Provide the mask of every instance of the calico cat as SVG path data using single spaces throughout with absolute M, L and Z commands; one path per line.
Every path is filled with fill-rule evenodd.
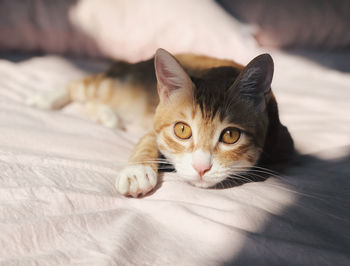
M 174 56 L 162 49 L 158 49 L 153 59 L 133 64 L 118 61 L 105 73 L 91 76 L 71 84 L 65 89 L 38 95 L 29 99 L 28 103 L 41 108 L 59 108 L 72 101 L 85 102 L 92 115 L 105 126 L 113 128 L 123 128 L 128 122 L 137 119 L 149 130 L 135 147 L 128 164 L 119 174 L 116 180 L 116 188 L 121 194 L 136 197 L 147 194 L 158 184 L 158 164 L 164 161 L 159 156 L 164 156 L 174 167 L 180 177 L 185 181 L 195 186 L 205 188 L 212 187 L 231 176 L 249 171 L 253 166 L 274 163 L 288 159 L 293 152 L 293 143 L 287 129 L 280 123 L 276 101 L 270 87 L 274 71 L 273 61 L 270 55 L 263 54 L 255 58 L 245 67 L 231 61 L 187 54 Z

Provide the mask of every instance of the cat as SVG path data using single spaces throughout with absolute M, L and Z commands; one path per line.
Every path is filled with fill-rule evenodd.
M 42 108 L 60 108 L 72 101 L 85 102 L 92 116 L 106 127 L 123 129 L 130 121 L 139 121 L 148 131 L 139 141 L 129 159 L 128 165 L 122 169 L 116 179 L 116 188 L 122 195 L 136 197 L 145 195 L 154 189 L 158 182 L 159 164 L 163 162 L 162 156 L 173 165 L 177 173 L 185 181 L 200 188 L 210 188 L 222 182 L 228 177 L 247 172 L 258 165 L 265 165 L 287 160 L 294 151 L 292 139 L 286 127 L 280 123 L 276 101 L 271 89 L 274 67 L 273 60 L 269 54 L 259 55 L 244 67 L 232 61 L 190 54 L 172 55 L 161 47 L 151 59 L 134 64 L 123 62 L 117 62 L 105 73 L 94 75 L 72 83 L 64 89 L 32 96 L 27 103 Z

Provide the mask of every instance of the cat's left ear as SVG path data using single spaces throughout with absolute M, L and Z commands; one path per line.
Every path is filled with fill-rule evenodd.
M 163 49 L 159 48 L 156 52 L 154 60 L 155 66 L 156 75 L 158 84 L 157 83 L 158 93 L 161 101 L 168 100 L 171 94 L 180 89 L 185 89 L 188 91 L 193 87 L 192 82 L 190 78 L 182 67 L 179 63 L 170 53 Z
M 234 88 L 238 88 L 241 96 L 253 102 L 258 111 L 262 111 L 265 110 L 267 104 L 270 99 L 271 95 L 271 84 L 273 76 L 274 69 L 274 65 L 272 57 L 268 54 L 261 54 L 252 60 L 241 72 L 237 78 L 233 85 Z

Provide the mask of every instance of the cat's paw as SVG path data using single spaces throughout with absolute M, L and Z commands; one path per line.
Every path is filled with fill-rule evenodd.
M 104 126 L 110 128 L 115 128 L 124 129 L 124 127 L 122 123 L 122 121 L 119 117 L 113 110 L 111 107 L 105 106 L 101 106 L 98 110 L 97 117 L 98 121 Z
M 26 99 L 26 103 L 27 105 L 36 107 L 42 109 L 57 109 L 62 107 L 68 103 L 69 101 L 69 97 L 68 92 L 66 88 L 62 88 L 60 89 L 59 89 L 48 91 L 38 93 L 30 96 Z
M 138 165 L 130 165 L 123 169 L 119 174 L 116 180 L 116 189 L 122 194 L 126 196 L 138 197 L 138 196 L 147 194 L 150 191 L 156 186 L 157 182 L 157 174 L 150 166 Z

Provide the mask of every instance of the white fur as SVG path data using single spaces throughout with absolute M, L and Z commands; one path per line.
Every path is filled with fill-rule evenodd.
M 58 89 L 42 92 L 29 96 L 26 101 L 27 105 L 34 106 L 41 109 L 57 109 L 62 107 L 68 103 L 69 101 L 69 97 L 68 90 L 65 88 L 61 88 L 59 89 Z
M 200 149 L 195 151 L 192 154 L 192 165 L 211 165 L 212 161 L 212 157 L 210 153 L 206 151 Z
M 125 195 L 129 195 L 137 198 L 140 194 L 144 195 L 154 188 L 157 183 L 157 174 L 151 167 L 142 165 L 129 165 L 122 170 L 119 174 L 116 180 L 116 188 L 121 194 Z
M 97 114 L 97 118 L 100 123 L 104 126 L 110 128 L 123 128 L 121 119 L 118 116 L 114 111 L 112 108 L 107 105 L 101 105 L 98 109 Z
M 172 161 L 174 165 L 179 176 L 191 184 L 196 186 L 205 188 L 213 186 L 218 183 L 224 180 L 228 175 L 219 174 L 225 169 L 214 159 L 212 161 L 212 165 L 211 169 L 204 174 L 201 181 L 199 175 L 197 171 L 193 168 L 192 163 L 192 159 L 193 153 L 188 153 L 182 156 L 174 156 L 173 161 Z
M 59 109 L 68 104 L 70 100 L 67 88 L 58 89 L 42 92 L 29 96 L 26 101 L 27 105 L 35 107 L 42 109 Z M 103 104 L 98 104 L 97 111 L 94 103 L 87 102 L 87 109 L 93 109 L 97 112 L 95 118 L 104 126 L 110 128 L 118 128 L 123 129 L 123 124 L 121 120 L 111 107 L 107 105 Z M 82 85 L 75 90 L 77 99 L 84 100 L 84 89 Z M 93 107 L 89 106 L 93 104 Z

